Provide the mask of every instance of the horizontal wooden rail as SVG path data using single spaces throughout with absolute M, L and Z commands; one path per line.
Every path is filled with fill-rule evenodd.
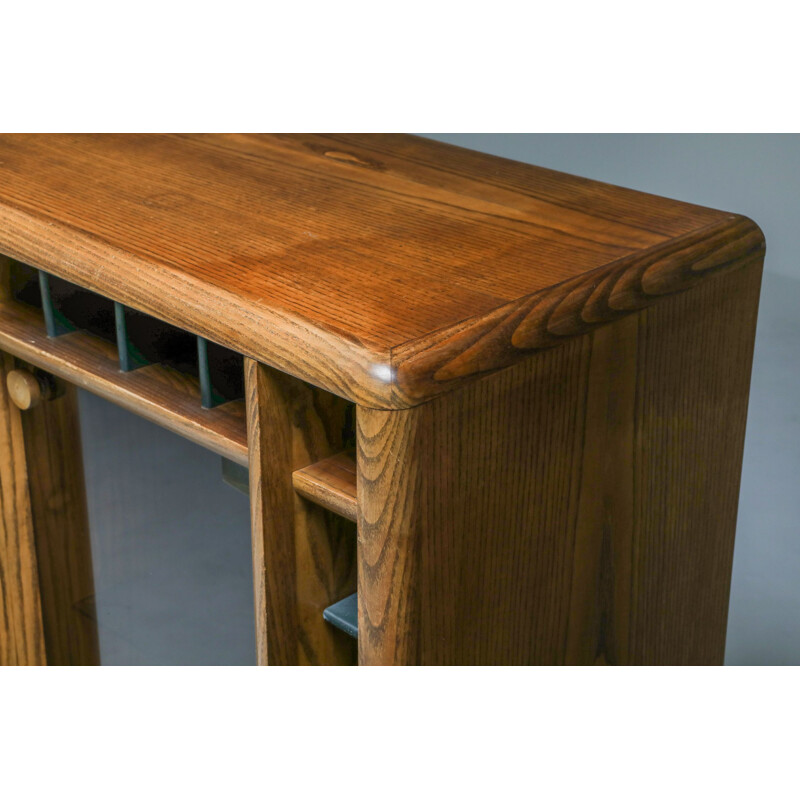
M 356 481 L 356 465 L 354 454 L 350 452 L 339 453 L 296 471 L 292 474 L 293 486 L 298 493 L 315 503 L 353 521 L 357 520 Z
M 240 464 L 247 464 L 247 444 L 244 401 L 231 401 L 211 409 L 202 409 L 199 381 L 168 366 L 153 364 L 128 372 L 120 371 L 117 346 L 95 336 L 77 331 L 50 338 L 46 334 L 41 312 L 13 301 L 2 301 L 0 305 L 0 348 L 65 380 L 102 397 Z

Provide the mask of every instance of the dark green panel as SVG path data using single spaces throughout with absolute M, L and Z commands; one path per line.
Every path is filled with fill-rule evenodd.
M 132 342 L 128 336 L 126 316 L 126 308 L 121 304 L 115 301 L 114 306 L 115 318 L 116 338 L 118 349 L 120 367 L 122 371 L 127 372 L 150 363 Z
M 244 368 L 242 356 L 215 343 L 198 336 L 197 343 L 198 364 L 202 406 L 207 409 L 228 401 L 244 398 Z
M 203 408 L 211 408 L 222 402 L 222 398 L 215 392 L 212 383 L 209 369 L 207 340 L 202 337 L 198 336 L 197 341 L 198 364 L 201 399 L 201 404 Z
M 73 331 L 76 329 L 54 304 L 50 284 L 50 276 L 43 271 L 39 271 L 39 282 L 44 320 L 48 337 L 56 337 Z
M 357 592 L 349 596 L 325 609 L 323 612 L 323 618 L 328 622 L 354 638 L 358 638 L 358 611 Z

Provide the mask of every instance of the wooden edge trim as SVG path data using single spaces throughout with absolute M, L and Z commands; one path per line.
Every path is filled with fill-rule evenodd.
M 373 352 L 362 344 L 317 327 L 298 316 L 280 312 L 119 249 L 92 234 L 4 204 L 0 208 L 0 247 L 6 254 L 220 344 L 362 406 L 379 409 L 402 409 L 419 405 L 476 378 L 514 364 L 539 349 L 551 347 L 653 304 L 660 298 L 689 289 L 703 279 L 755 261 L 764 254 L 764 237 L 757 224 L 739 214 L 612 262 L 597 269 L 506 304 L 493 311 L 392 348 L 388 354 Z
M 391 350 L 395 408 L 409 407 L 426 402 L 471 380 L 514 364 L 540 349 L 552 347 L 653 304 L 661 298 L 688 290 L 704 279 L 756 262 L 763 257 L 765 242 L 762 230 L 751 220 L 737 214 L 726 219 L 638 253 L 632 254 L 585 274 L 504 305 L 486 315 L 470 319 L 429 336 L 406 343 Z
M 0 249 L 6 255 L 198 335 L 353 402 L 376 407 L 392 408 L 389 355 L 371 351 L 361 343 L 315 326 L 300 316 L 275 310 L 157 263 L 119 249 L 101 238 L 60 221 L 56 222 L 5 203 L 0 205 Z

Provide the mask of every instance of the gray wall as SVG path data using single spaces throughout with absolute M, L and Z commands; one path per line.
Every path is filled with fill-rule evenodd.
M 105 665 L 231 665 L 255 663 L 254 623 L 248 498 L 221 481 L 221 457 L 89 393 L 80 390 L 79 397 L 101 663 Z
M 767 258 L 759 316 L 740 499 L 726 660 L 729 664 L 800 664 L 800 221 L 800 135 L 679 135 L 423 134 L 432 138 L 477 150 L 749 216 L 761 226 L 767 239 Z

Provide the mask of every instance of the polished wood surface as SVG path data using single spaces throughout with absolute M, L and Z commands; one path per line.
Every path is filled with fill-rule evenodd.
M 250 482 L 257 653 L 258 663 L 273 665 L 318 664 L 353 664 L 356 660 L 356 643 L 322 619 L 324 608 L 354 592 L 356 584 L 356 537 L 354 524 L 299 496 L 293 488 L 292 473 L 326 458 L 342 448 L 347 403 L 271 368 L 248 359 L 244 362 L 250 455 Z
M 759 230 L 747 219 L 407 136 L 221 135 L 16 135 L 0 137 L 0 251 L 89 288 L 368 407 L 387 408 L 414 406 L 477 376 L 511 364 L 537 349 L 638 310 L 658 297 L 687 289 L 700 277 L 759 256 L 764 244 Z
M 359 578 L 359 651 L 362 664 L 719 664 L 723 656 L 740 472 L 761 269 L 761 263 L 746 263 L 693 289 L 535 355 L 525 361 L 410 410 L 358 409 Z
M 8 373 L 6 383 L 11 401 L 21 410 L 28 410 L 37 406 L 41 403 L 43 396 L 42 386 L 31 370 L 17 369 Z
M 200 389 L 196 380 L 167 366 L 154 364 L 129 372 L 120 372 L 116 346 L 97 337 L 78 331 L 53 338 L 46 335 L 41 315 L 34 310 L 9 300 L 0 300 L 0 347 L 34 365 L 46 370 L 71 383 L 94 393 L 178 434 L 243 465 L 247 465 L 247 446 L 244 402 L 232 401 L 211 409 L 201 409 Z
M 245 399 L 203 410 L 197 380 L 161 364 L 121 373 L 114 344 L 81 331 L 48 339 L 40 314 L 16 301 L 6 280 L 0 281 L 0 511 L 1 663 L 89 663 L 96 658 L 96 633 L 85 615 L 92 589 L 73 387 L 51 402 L 40 398 L 26 371 L 10 379 L 21 413 L 8 392 L 6 374 L 36 367 L 110 400 L 249 468 L 257 657 L 260 664 L 701 664 L 722 662 L 744 430 L 764 239 L 752 220 L 403 135 L 22 135 L 0 136 L 0 269 L 9 271 L 8 256 L 120 303 L 244 356 Z M 358 585 L 358 643 L 323 621 L 322 610 L 353 593 Z M 353 461 L 352 406 L 356 403 L 356 455 Z
M 49 665 L 98 665 L 100 660 L 97 624 L 94 609 L 94 586 L 88 513 L 85 489 L 76 387 L 67 384 L 58 395 L 23 413 L 22 418 L 29 477 L 30 498 L 35 537 L 47 659 Z
M 357 520 L 356 477 L 356 464 L 354 454 L 349 453 L 338 453 L 293 473 L 292 478 L 294 489 L 304 497 L 352 521 Z
M 686 234 L 646 253 L 638 253 L 503 306 L 482 317 L 469 320 L 419 341 L 406 344 L 394 350 L 395 394 L 411 404 L 460 385 L 480 375 L 517 362 L 533 351 L 553 346 L 650 305 L 662 298 L 688 289 L 712 275 L 762 261 L 764 250 L 763 234 L 749 219 L 737 218 L 710 225 L 697 232 Z
M 15 367 L 13 356 L 0 352 L 0 665 L 32 666 L 46 664 L 45 639 L 39 590 L 39 579 L 28 483 L 28 470 L 21 416 L 22 412 L 12 402 L 6 386 L 6 377 Z

